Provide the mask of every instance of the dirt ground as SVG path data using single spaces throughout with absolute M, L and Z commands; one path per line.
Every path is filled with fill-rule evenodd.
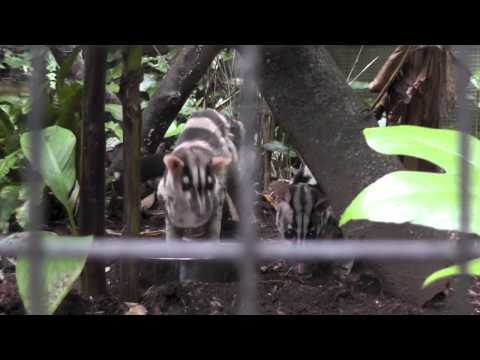
M 419 308 L 405 303 L 384 293 L 375 277 L 358 269 L 343 278 L 333 275 L 327 271 L 322 275 L 309 279 L 300 277 L 290 270 L 291 266 L 284 261 L 280 260 L 270 263 L 258 264 L 257 298 L 258 314 L 275 315 L 305 315 L 309 314 L 330 315 L 393 315 L 450 314 L 448 301 L 441 299 L 425 308 Z M 154 285 L 145 282 L 141 297 L 135 303 L 123 303 L 118 298 L 118 265 L 112 262 L 107 269 L 109 295 L 101 298 L 88 298 L 82 295 L 75 289 L 71 291 L 57 311 L 56 315 L 150 315 L 237 314 L 239 299 L 238 282 L 207 283 L 195 282 L 182 284 L 170 281 Z M 5 258 L 0 260 L 0 315 L 15 315 L 26 314 L 17 292 L 14 266 Z M 274 225 L 274 213 L 264 205 L 257 209 L 259 240 L 278 238 L 278 234 Z M 144 231 L 154 231 L 162 228 L 164 223 L 162 212 L 157 212 L 157 215 L 146 217 L 144 221 Z M 474 315 L 480 313 L 480 282 L 476 281 L 469 293 Z M 109 224 L 111 234 L 120 229 L 114 229 L 118 221 L 112 219 Z

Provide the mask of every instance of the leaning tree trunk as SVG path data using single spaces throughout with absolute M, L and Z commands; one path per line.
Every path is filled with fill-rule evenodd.
M 205 73 L 213 60 L 223 47 L 221 46 L 199 45 L 189 46 L 182 49 L 173 65 L 160 83 L 157 91 L 153 96 L 143 114 L 143 127 L 142 134 L 145 150 L 149 153 L 155 153 L 166 131 L 194 89 L 198 82 Z
M 364 111 L 366 107 L 347 85 L 344 75 L 340 71 L 327 51 L 323 46 L 263 47 L 263 68 L 259 84 L 262 94 L 272 110 L 276 123 L 289 134 L 289 138 L 326 191 L 337 214 L 341 214 L 358 193 L 368 185 L 390 172 L 402 169 L 400 162 L 394 157 L 389 157 L 376 153 L 367 146 L 362 129 L 377 126 L 373 118 L 366 117 Z M 421 284 L 428 275 L 447 264 L 443 261 L 399 261 L 393 262 L 373 261 L 369 264 L 375 269 L 382 281 L 384 290 L 396 296 L 417 304 L 423 304 L 445 288 L 445 282 L 440 282 L 422 291 Z M 446 239 L 446 233 L 418 226 L 371 223 L 366 221 L 347 224 L 343 230 L 348 238 L 365 239 L 384 238 L 393 239 Z

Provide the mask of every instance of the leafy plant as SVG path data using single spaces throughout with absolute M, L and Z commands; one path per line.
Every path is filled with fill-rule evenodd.
M 174 120 L 168 129 L 164 136 L 164 138 L 176 137 L 180 135 L 183 131 L 185 128 L 186 124 L 184 123 L 178 123 L 177 120 Z
M 112 104 L 106 104 L 105 107 L 105 111 L 111 114 L 115 120 L 120 121 L 124 120 L 123 119 L 122 105 Z
M 65 208 L 70 222 L 71 230 L 73 234 L 77 233 L 74 217 L 74 208 L 76 199 L 71 199 L 70 195 L 76 184 L 75 157 L 75 151 L 76 139 L 74 134 L 68 130 L 57 126 L 53 126 L 41 131 L 42 147 L 41 169 L 34 169 L 40 173 L 45 183 Z M 32 159 L 32 150 L 31 146 L 30 133 L 26 133 L 21 136 L 21 149 L 30 162 Z
M 442 230 L 461 231 L 461 162 L 467 161 L 471 176 L 470 186 L 467 190 L 471 203 L 471 231 L 480 235 L 480 191 L 477 185 L 480 180 L 480 141 L 474 137 L 468 136 L 471 147 L 471 158 L 465 159 L 458 151 L 458 144 L 461 135 L 457 131 L 441 129 L 433 129 L 414 126 L 395 126 L 393 127 L 366 129 L 364 132 L 368 145 L 376 151 L 388 155 L 402 155 L 416 157 L 430 162 L 443 169 L 446 173 L 430 173 L 410 171 L 399 171 L 386 175 L 366 188 L 355 198 L 342 215 L 339 225 L 343 225 L 353 220 L 367 220 L 379 222 L 402 223 L 409 223 L 431 227 Z M 425 282 L 425 286 L 443 277 L 458 274 L 458 265 L 432 274 Z M 480 275 L 478 263 L 476 260 L 468 266 L 470 273 Z
M 47 306 L 47 314 L 50 315 L 54 313 L 71 289 L 74 283 L 80 275 L 86 263 L 87 255 L 73 258 L 45 258 L 42 264 L 42 272 L 45 277 L 45 288 L 46 292 L 43 297 Z M 19 257 L 16 266 L 16 277 L 18 289 L 25 308 L 28 313 L 32 313 L 32 301 L 30 292 L 31 264 L 29 258 L 25 257 Z M 42 232 L 42 239 L 47 245 L 63 244 L 79 244 L 89 246 L 93 243 L 93 236 L 83 237 L 59 237 L 52 233 Z

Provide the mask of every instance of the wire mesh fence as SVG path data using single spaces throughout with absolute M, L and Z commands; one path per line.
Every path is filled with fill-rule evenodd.
M 42 236 L 39 232 L 44 210 L 35 204 L 40 204 L 38 179 L 33 175 L 29 177 L 31 199 L 30 218 L 30 236 L 26 244 L 0 244 L 0 256 L 28 256 L 31 261 L 31 277 L 32 314 L 46 314 L 46 308 L 43 295 L 45 285 L 42 265 L 46 258 L 70 257 L 85 255 L 93 259 L 129 258 L 146 259 L 181 259 L 231 260 L 240 264 L 240 290 L 241 304 L 239 308 L 239 314 L 256 314 L 256 262 L 263 259 L 310 260 L 327 260 L 372 259 L 394 260 L 405 259 L 416 261 L 428 259 L 447 259 L 457 263 L 464 264 L 466 260 L 480 256 L 480 246 L 468 239 L 453 242 L 402 240 L 389 240 L 361 241 L 349 240 L 341 241 L 325 239 L 317 243 L 294 244 L 289 242 L 270 243 L 266 242 L 257 243 L 252 217 L 254 213 L 253 180 L 253 171 L 255 167 L 254 142 L 243 147 L 242 154 L 250 165 L 240 190 L 243 195 L 240 207 L 241 213 L 252 215 L 241 217 L 240 236 L 241 241 L 237 243 L 222 243 L 218 241 L 198 242 L 158 242 L 146 241 L 141 238 L 124 241 L 106 237 L 90 246 L 75 244 L 50 244 L 42 241 Z M 29 120 L 29 127 L 32 131 L 32 145 L 33 149 L 32 168 L 39 168 L 42 154 L 40 131 L 45 123 L 45 107 L 43 83 L 45 71 L 45 50 L 39 46 L 33 46 L 31 50 L 34 71 L 31 82 L 32 111 Z M 254 126 L 257 90 L 255 86 L 257 80 L 260 55 L 258 46 L 243 46 L 240 66 L 243 83 L 241 91 L 240 119 L 250 131 Z M 466 160 L 461 165 L 461 216 L 462 232 L 469 233 L 472 207 L 468 191 L 471 181 L 471 175 Z M 468 134 L 472 128 L 473 119 L 463 91 L 459 89 L 458 130 Z M 468 278 L 464 278 L 460 283 L 458 294 L 457 313 L 471 313 L 465 295 L 469 284 Z M 465 134 L 457 146 L 464 159 L 470 159 L 472 149 Z M 468 46 L 457 46 L 458 60 L 463 61 L 469 57 L 472 48 Z

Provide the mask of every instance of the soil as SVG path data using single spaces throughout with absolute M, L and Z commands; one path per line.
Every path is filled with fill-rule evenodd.
M 327 270 L 314 278 L 301 277 L 291 270 L 291 265 L 280 259 L 272 263 L 258 264 L 257 298 L 258 314 L 275 315 L 304 315 L 308 314 L 331 315 L 406 315 L 448 314 L 450 312 L 447 298 L 440 298 L 423 308 L 415 307 L 383 293 L 378 281 L 367 271 L 358 266 L 347 276 L 334 275 Z M 239 301 L 239 282 L 221 282 L 216 283 L 198 282 L 181 283 L 170 281 L 155 285 L 144 280 L 142 294 L 135 303 L 121 302 L 118 296 L 118 265 L 113 261 L 107 269 L 109 295 L 98 298 L 89 298 L 80 294 L 77 288 L 73 289 L 56 311 L 57 315 L 188 315 L 198 314 L 206 315 L 237 314 Z M 18 294 L 15 279 L 15 267 L 4 257 L 0 262 L 0 314 L 11 315 L 26 314 Z M 260 204 L 257 209 L 259 240 L 279 238 L 274 224 L 274 212 L 264 204 Z M 162 211 L 157 211 L 156 215 L 144 216 L 144 231 L 151 231 L 164 228 L 164 216 Z M 480 281 L 476 281 L 469 293 L 475 314 L 480 313 Z M 112 234 L 119 230 L 118 220 L 111 218 L 108 224 Z

